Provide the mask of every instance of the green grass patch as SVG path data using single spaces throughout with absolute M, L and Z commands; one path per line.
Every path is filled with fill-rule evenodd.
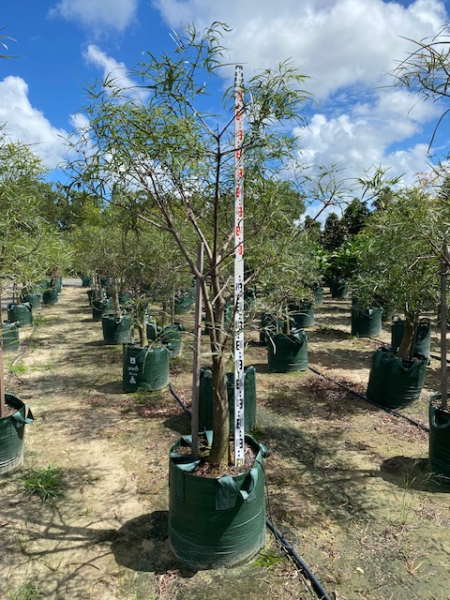
M 57 466 L 51 465 L 44 469 L 39 469 L 31 468 L 23 475 L 22 480 L 28 494 L 33 495 L 38 495 L 42 502 L 48 502 L 63 497 L 62 486 L 61 471 Z

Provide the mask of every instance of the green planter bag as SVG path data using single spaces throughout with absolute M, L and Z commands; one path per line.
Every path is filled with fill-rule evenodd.
M 199 400 L 199 416 L 200 424 L 208 430 L 213 428 L 213 394 L 212 373 L 210 368 L 201 368 L 200 373 Z M 252 431 L 256 425 L 257 402 L 256 397 L 256 372 L 253 366 L 244 367 L 244 430 L 247 432 Z M 227 391 L 229 407 L 229 427 L 230 433 L 234 431 L 234 418 L 235 413 L 234 400 L 234 373 L 227 373 Z
M 101 321 L 103 315 L 105 311 L 107 305 L 107 301 L 105 300 L 92 300 L 92 315 L 93 321 Z
M 43 305 L 53 305 L 58 303 L 60 299 L 60 290 L 57 286 L 53 288 L 49 288 L 45 290 L 44 289 L 42 301 L 43 300 Z
M 17 323 L 2 323 L 2 347 L 5 352 L 12 351 L 16 352 L 19 348 L 19 327 Z
M 176 295 L 174 301 L 174 314 L 179 315 L 186 313 L 190 311 L 193 305 L 194 300 L 193 299 L 192 294 L 185 292 L 187 293 L 181 293 Z
M 313 288 L 314 294 L 314 302 L 315 306 L 321 306 L 323 303 L 323 288 L 321 285 L 317 285 Z
M 429 435 L 429 456 L 430 470 L 437 475 L 446 477 L 450 479 L 450 413 L 441 409 L 436 404 L 441 400 L 441 395 L 438 391 L 430 396 L 429 415 L 430 432 Z
M 102 314 L 102 328 L 104 341 L 105 345 L 114 345 L 130 343 L 132 341 L 133 331 L 133 317 L 130 315 L 123 315 L 119 317 L 115 317 L 112 315 L 108 315 Z
M 425 356 L 418 356 L 411 360 L 405 360 L 395 355 L 391 348 L 380 347 L 373 355 L 371 368 L 366 395 L 368 399 L 382 406 L 393 409 L 404 407 L 420 398 L 425 379 L 428 360 Z
M 262 464 L 267 452 L 264 446 L 259 444 L 250 436 L 245 435 L 246 442 L 252 446 L 256 454 L 255 462 L 250 470 L 238 476 L 226 475 L 220 478 L 198 476 L 193 472 L 199 461 L 195 461 L 191 456 L 178 452 L 179 448 L 189 446 L 190 435 L 183 438 L 171 448 L 169 463 L 169 543 L 172 550 L 178 558 L 193 565 L 197 569 L 231 567 L 250 559 L 264 546 L 266 525 L 264 473 Z
M 169 384 L 169 352 L 166 347 L 160 345 L 143 348 L 134 344 L 123 344 L 123 389 L 127 392 L 135 392 L 139 390 L 152 391 L 163 389 Z
M 160 326 L 154 321 L 149 321 L 146 325 L 147 336 L 149 340 L 153 341 L 157 340 L 161 336 L 163 332 L 163 328 Z
M 182 333 L 185 329 L 184 330 L 184 326 L 180 323 L 164 327 L 161 338 L 162 339 L 162 343 L 167 345 L 169 352 L 169 357 L 173 358 L 181 356 L 182 352 Z
M 91 286 L 92 282 L 92 277 L 89 275 L 82 274 L 80 277 L 81 279 L 81 283 L 82 287 L 87 287 Z
M 430 354 L 431 336 L 431 321 L 427 318 L 420 319 L 416 335 L 416 339 L 414 349 L 414 354 L 419 354 L 429 358 Z M 391 346 L 396 352 L 400 345 L 404 334 L 405 326 L 405 321 L 395 316 L 392 321 L 391 330 Z
M 19 326 L 24 327 L 32 325 L 33 321 L 32 307 L 30 303 L 25 303 L 21 304 L 10 304 L 7 309 L 8 317 L 8 322 L 16 322 Z
M 310 327 L 314 326 L 315 320 L 315 312 L 313 302 L 304 302 L 296 303 L 292 303 L 288 305 L 288 309 L 290 316 L 293 320 L 297 329 L 302 329 L 306 327 Z
M 41 308 L 41 306 L 42 294 L 38 292 L 32 292 L 30 293 L 25 293 L 21 294 L 21 301 L 24 303 L 29 303 L 31 306 L 33 310 L 37 310 Z
M 278 317 L 274 314 L 269 312 L 264 312 L 261 316 L 259 338 L 260 344 L 266 346 L 271 337 L 275 335 L 277 328 L 277 321 L 278 323 L 278 329 L 282 330 L 284 322 L 283 319 Z
M 379 335 L 382 330 L 382 308 L 362 309 L 356 304 L 352 306 L 351 313 L 351 336 L 368 337 L 373 337 Z
M 290 335 L 279 333 L 269 339 L 268 346 L 268 363 L 269 369 L 273 372 L 287 372 L 301 370 L 305 370 L 308 368 L 307 347 L 307 334 L 302 330 L 293 330 Z
M 347 282 L 342 279 L 332 279 L 330 286 L 330 291 L 332 299 L 343 299 L 347 297 L 348 293 L 348 286 Z
M 11 415 L 0 419 L 0 474 L 9 473 L 21 465 L 23 461 L 24 442 L 25 432 L 25 425 L 32 423 L 34 419 L 28 405 L 23 402 L 11 394 L 5 394 L 5 402 L 16 411 Z

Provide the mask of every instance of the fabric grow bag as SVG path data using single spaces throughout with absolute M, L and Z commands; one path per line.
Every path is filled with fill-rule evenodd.
M 268 351 L 268 363 L 269 369 L 273 372 L 287 372 L 301 370 L 305 370 L 308 368 L 307 347 L 307 334 L 302 330 L 293 330 L 289 336 L 281 332 L 270 338 L 267 345 Z
M 119 317 L 116 317 L 112 315 L 108 315 L 102 314 L 102 328 L 104 341 L 105 345 L 115 345 L 129 343 L 131 342 L 133 333 L 133 319 L 131 315 L 123 315 Z
M 60 298 L 60 288 L 56 287 L 52 288 L 49 288 L 45 290 L 44 289 L 42 301 L 44 305 L 53 305 L 59 302 Z
M 30 303 L 25 303 L 21 304 L 11 304 L 7 307 L 8 319 L 9 322 L 16 322 L 19 326 L 24 327 L 32 325 L 33 321 L 32 307 Z
M 193 299 L 192 294 L 185 292 L 187 293 L 181 293 L 176 295 L 174 299 L 174 314 L 178 315 L 186 313 L 190 311 L 193 305 L 194 300 Z
M 348 293 L 348 286 L 347 282 L 341 279 L 333 279 L 330 284 L 330 292 L 333 299 L 342 299 L 347 297 Z
M 373 355 L 366 396 L 370 400 L 382 406 L 393 409 L 404 407 L 420 398 L 426 375 L 427 358 L 419 355 L 412 360 L 405 360 L 395 355 L 391 348 L 381 347 Z
M 199 420 L 201 425 L 207 429 L 212 429 L 213 423 L 213 391 L 212 372 L 210 368 L 202 368 L 200 370 L 199 401 Z M 252 365 L 244 368 L 244 430 L 248 432 L 254 429 L 256 424 L 256 414 L 257 410 L 255 369 Z M 227 373 L 226 376 L 228 403 L 229 403 L 229 427 L 230 433 L 234 431 L 234 417 L 235 413 L 234 400 L 234 373 Z
M 150 346 L 143 348 L 134 344 L 123 344 L 123 389 L 127 392 L 135 392 L 139 390 L 152 391 L 163 389 L 169 384 L 169 352 L 167 348 L 161 345 L 154 346 Z
M 163 328 L 153 321 L 149 321 L 146 325 L 147 336 L 149 340 L 154 341 L 158 339 L 162 334 L 163 332 Z
M 22 293 L 21 296 L 21 301 L 24 303 L 29 303 L 34 311 L 35 308 L 37 310 L 41 308 L 41 306 L 42 294 L 38 292 L 31 292 L 27 293 Z
M 290 316 L 293 320 L 296 328 L 301 329 L 314 326 L 315 320 L 315 313 L 313 303 L 304 301 L 306 302 L 294 303 L 288 304 L 288 308 Z
M 314 302 L 315 306 L 321 306 L 323 303 L 323 287 L 320 285 L 318 285 L 313 288 L 314 294 Z
M 12 323 L 2 323 L 2 347 L 5 352 L 12 351 L 16 352 L 19 348 L 19 325 L 16 322 Z
M 0 419 L 0 474 L 4 474 L 12 471 L 21 465 L 23 461 L 24 442 L 25 432 L 25 425 L 32 423 L 34 419 L 28 405 L 24 403 L 12 394 L 5 394 L 5 403 L 16 410 L 13 414 Z
M 169 357 L 173 358 L 181 356 L 182 350 L 182 333 L 184 330 L 184 326 L 180 323 L 175 324 L 164 327 L 161 338 L 162 338 L 162 343 L 167 345 L 169 352 Z
M 352 306 L 351 313 L 351 336 L 368 337 L 378 336 L 382 330 L 382 309 L 380 308 L 362 309 L 356 304 Z
M 89 287 L 92 283 L 92 277 L 89 275 L 82 274 L 80 277 L 81 279 L 81 283 L 82 287 Z
M 450 479 L 450 413 L 439 408 L 436 404 L 439 403 L 442 396 L 439 392 L 431 393 L 429 409 L 429 422 L 430 426 L 429 439 L 429 458 L 430 470 L 437 475 L 446 477 Z
M 416 335 L 416 339 L 414 349 L 414 354 L 419 354 L 429 358 L 430 354 L 431 336 L 431 321 L 427 318 L 420 319 Z M 391 326 L 391 347 L 396 351 L 400 345 L 404 334 L 405 326 L 405 320 L 398 318 L 393 318 Z
M 104 314 L 107 303 L 105 300 L 98 300 L 94 299 L 91 304 L 92 310 L 92 315 L 93 321 L 101 321 L 102 317 L 103 313 Z
M 264 546 L 266 521 L 263 459 L 267 454 L 267 450 L 250 436 L 245 435 L 246 443 L 251 445 L 256 453 L 254 465 L 249 471 L 237 476 L 228 475 L 218 478 L 199 476 L 192 472 L 200 461 L 194 461 L 191 456 L 177 452 L 181 446 L 187 446 L 190 436 L 183 438 L 171 448 L 169 463 L 169 543 L 172 550 L 178 558 L 193 565 L 197 569 L 231 567 L 250 559 Z
M 263 345 L 267 345 L 269 338 L 276 334 L 277 328 L 277 321 L 278 323 L 278 329 L 282 330 L 284 322 L 282 318 L 277 317 L 275 314 L 268 312 L 264 312 L 261 316 L 259 338 L 260 343 Z

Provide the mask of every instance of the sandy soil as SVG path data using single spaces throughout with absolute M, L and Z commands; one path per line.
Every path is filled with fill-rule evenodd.
M 171 555 L 167 540 L 167 479 L 169 447 L 190 428 L 187 418 L 168 392 L 123 394 L 121 348 L 103 345 L 101 323 L 93 322 L 85 290 L 70 284 L 64 287 L 60 304 L 42 309 L 36 328 L 21 331 L 21 352 L 11 367 L 7 389 L 31 405 L 36 421 L 27 427 L 24 469 L 0 480 L 0 563 L 2 567 L 0 598 L 11 599 L 179 600 L 226 599 L 239 596 L 248 599 L 312 599 L 314 594 L 268 532 L 266 549 L 251 562 L 239 568 L 192 572 L 187 570 Z M 436 482 L 427 470 L 428 435 L 405 421 L 381 411 L 311 371 L 282 375 L 267 372 L 267 350 L 256 344 L 257 332 L 248 335 L 247 363 L 256 366 L 258 403 L 257 436 L 272 452 L 266 463 L 270 503 L 267 509 L 273 523 L 295 547 L 334 600 L 448 600 L 450 596 L 450 489 Z M 315 327 L 309 332 L 308 353 L 310 366 L 364 394 L 372 355 L 379 341 L 351 338 L 349 302 L 332 302 L 327 296 L 323 307 L 317 311 Z M 42 470 L 51 466 L 59 469 L 64 496 L 48 504 L 26 493 L 24 483 L 30 468 Z M 182 357 L 171 363 L 171 384 L 189 404 L 191 352 L 187 333 Z M 432 359 L 422 399 L 402 412 L 427 425 L 427 406 L 430 390 L 437 389 L 439 363 Z M 387 328 L 379 338 L 388 342 Z M 189 330 L 189 316 L 183 318 Z

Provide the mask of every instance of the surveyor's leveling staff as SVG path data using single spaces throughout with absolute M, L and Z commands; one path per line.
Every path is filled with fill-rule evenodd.
M 234 299 L 235 303 L 234 342 L 235 376 L 234 388 L 235 418 L 234 428 L 235 444 L 235 466 L 244 466 L 244 335 L 244 255 L 243 236 L 244 232 L 243 179 L 244 172 L 243 153 L 244 111 L 243 66 L 235 66 L 235 73 L 235 249 L 234 272 Z

